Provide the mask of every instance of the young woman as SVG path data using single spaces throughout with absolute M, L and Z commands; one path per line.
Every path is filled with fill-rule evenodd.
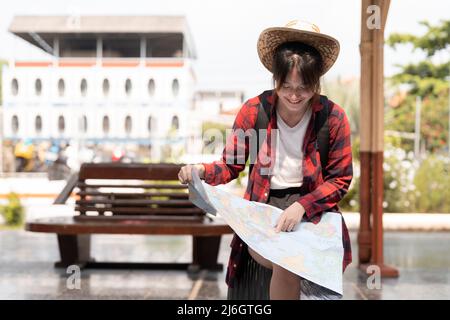
M 281 28 L 270 28 L 263 31 L 258 39 L 258 54 L 263 64 L 273 75 L 274 89 L 246 101 L 238 113 L 232 130 L 247 130 L 255 128 L 260 103 L 270 107 L 270 118 L 267 129 L 267 136 L 258 155 L 265 153 L 275 162 L 269 164 L 271 170 L 267 173 L 267 165 L 257 160 L 249 176 L 245 199 L 267 203 L 284 210 L 275 227 L 278 232 L 291 232 L 302 220 L 318 224 L 324 211 L 339 212 L 338 203 L 346 193 L 352 179 L 352 158 L 349 123 L 346 114 L 341 107 L 329 100 L 327 120 L 329 129 L 328 158 L 326 166 L 322 170 L 319 150 L 317 144 L 318 138 L 314 126 L 316 118 L 324 106 L 320 94 L 320 79 L 336 61 L 339 51 L 339 44 L 337 40 L 320 32 L 317 26 L 303 22 L 294 21 Z M 228 299 L 299 299 L 301 292 L 318 296 L 328 293 L 324 288 L 315 288 L 314 284 L 265 259 L 250 248 L 235 234 L 231 244 L 232 249 L 228 266 L 226 281 L 229 287 Z M 221 161 L 184 166 L 179 173 L 179 182 L 186 183 L 192 181 L 192 169 L 196 168 L 207 184 L 216 185 L 226 183 L 236 178 L 245 167 L 250 148 L 248 140 L 228 139 Z M 343 219 L 342 229 L 344 253 L 343 260 L 343 271 L 351 261 L 351 251 L 349 234 Z M 229 159 L 237 153 L 245 156 L 245 160 L 238 163 Z M 264 287 L 265 278 L 270 283 L 269 287 Z M 276 139 L 276 143 L 271 143 L 272 139 Z

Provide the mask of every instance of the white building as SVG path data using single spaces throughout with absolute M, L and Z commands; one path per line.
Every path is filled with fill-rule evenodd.
M 195 109 L 201 111 L 203 115 L 212 116 L 218 117 L 219 114 L 233 110 L 234 110 L 242 105 L 244 101 L 244 92 L 240 91 L 228 90 L 229 91 L 221 90 L 214 90 L 210 89 L 206 90 L 197 90 L 195 93 L 195 98 L 196 104 Z
M 151 159 L 159 160 L 164 145 L 178 146 L 188 153 L 197 153 L 199 150 L 191 150 L 189 141 L 199 136 L 201 122 L 195 119 L 194 104 L 194 89 L 196 80 L 193 65 L 196 55 L 194 46 L 185 18 L 176 16 L 15 16 L 8 31 L 48 53 L 48 61 L 13 61 L 3 69 L 3 137 L 15 141 L 26 138 L 36 141 L 45 140 L 112 143 L 123 144 L 133 143 L 152 146 Z

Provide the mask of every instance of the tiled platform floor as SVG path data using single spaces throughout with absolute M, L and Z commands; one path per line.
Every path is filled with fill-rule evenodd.
M 58 260 L 58 250 L 55 235 L 32 233 L 21 231 L 0 231 L 0 299 L 225 299 L 227 290 L 225 282 L 225 272 L 207 273 L 198 279 L 192 279 L 183 271 L 117 270 L 82 270 L 81 289 L 67 289 L 67 275 L 65 270 L 52 268 L 54 261 Z M 385 237 L 385 263 L 398 266 L 401 276 L 397 279 L 383 279 L 381 289 L 368 289 L 366 283 L 366 275 L 357 270 L 355 262 L 348 268 L 344 276 L 344 299 L 450 299 L 450 232 L 386 232 Z M 98 235 L 93 237 L 93 256 L 98 260 L 113 260 L 147 262 L 189 261 L 191 254 L 191 241 L 189 237 L 147 236 L 120 236 Z M 225 236 L 222 241 L 219 261 L 225 265 L 228 259 L 231 236 Z M 356 233 L 351 233 L 355 261 L 357 256 Z

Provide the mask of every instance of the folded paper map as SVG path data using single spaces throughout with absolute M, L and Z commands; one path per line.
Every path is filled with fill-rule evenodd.
M 276 223 L 283 210 L 263 203 L 246 200 L 213 186 L 211 186 L 200 180 L 198 173 L 193 171 L 193 182 L 189 184 L 189 199 L 198 207 L 209 213 L 221 216 L 244 242 L 255 251 L 265 258 L 296 274 L 311 283 L 338 297 L 342 297 L 342 265 L 343 257 L 342 234 L 342 218 L 339 213 L 327 212 L 322 215 L 321 221 L 317 224 L 302 221 L 292 232 L 285 232 L 275 233 L 275 227 Z

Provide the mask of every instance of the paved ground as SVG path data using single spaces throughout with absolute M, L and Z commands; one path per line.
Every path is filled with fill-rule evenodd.
M 66 285 L 68 274 L 63 270 L 53 269 L 53 262 L 59 259 L 55 235 L 30 233 L 22 231 L 0 231 L 0 299 L 225 299 L 227 290 L 224 280 L 225 276 L 224 272 L 202 274 L 200 279 L 190 279 L 186 273 L 181 271 L 100 270 L 92 270 L 82 271 L 81 289 L 69 290 Z M 347 269 L 344 279 L 344 299 L 450 299 L 450 232 L 386 232 L 385 237 L 385 261 L 398 267 L 400 271 L 400 278 L 382 280 L 382 289 L 368 289 L 366 283 L 366 275 L 358 271 L 354 263 Z M 191 253 L 191 241 L 189 237 L 141 236 L 112 236 L 100 235 L 93 238 L 93 256 L 100 260 L 117 260 L 143 262 L 189 261 Z M 220 261 L 225 264 L 228 258 L 230 235 L 223 238 L 220 254 Z M 358 257 L 355 242 L 356 233 L 351 232 L 355 257 Z

